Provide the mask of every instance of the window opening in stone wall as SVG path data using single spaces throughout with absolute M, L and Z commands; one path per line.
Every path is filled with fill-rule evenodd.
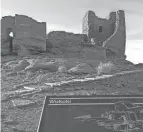
M 101 34 L 102 30 L 102 26 L 99 26 L 99 31 Z
M 11 37 L 13 37 L 13 32 L 10 32 L 9 35 Z
M 9 40 L 9 49 L 12 54 L 13 46 L 13 34 L 14 36 L 13 32 L 10 32 L 8 36 Z

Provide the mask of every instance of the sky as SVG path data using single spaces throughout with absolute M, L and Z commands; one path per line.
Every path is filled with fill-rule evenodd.
M 88 10 L 92 10 L 95 11 L 96 15 L 103 18 L 108 17 L 109 13 L 116 10 L 121 9 L 125 10 L 126 24 L 127 39 L 126 48 L 127 59 L 135 63 L 143 63 L 143 0 L 2 0 L 1 3 L 1 16 L 20 14 L 27 15 L 39 21 L 43 21 L 47 23 L 47 33 L 54 30 L 63 30 L 69 32 L 80 33 L 82 32 L 82 28 L 81 26 L 83 17 Z

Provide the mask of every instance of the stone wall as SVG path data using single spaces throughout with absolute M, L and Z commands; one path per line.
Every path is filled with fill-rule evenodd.
M 1 48 L 2 54 L 6 54 L 4 55 L 10 54 L 10 51 L 12 51 L 15 53 L 22 53 L 22 55 L 24 55 L 23 51 L 26 51 L 21 49 L 23 49 L 23 47 L 29 51 L 29 53 L 35 53 L 43 51 L 46 51 L 46 23 L 44 22 L 41 23 L 27 16 L 21 15 L 17 15 L 17 13 L 14 17 L 10 16 L 3 17 L 1 20 Z M 14 33 L 13 34 L 13 42 L 12 46 L 10 45 L 9 40 L 10 40 L 9 35 L 10 32 Z M 26 56 L 26 53 L 25 54 Z
M 2 37 L 7 37 L 10 32 L 13 31 L 14 31 L 15 19 L 15 17 L 11 16 L 4 16 L 6 17 L 2 17 L 1 22 L 1 37 L 4 38 Z
M 97 46 L 92 45 L 94 46 L 90 47 L 84 46 L 86 47 L 81 46 L 84 47 L 82 49 L 83 53 L 82 58 L 84 58 L 86 60 L 98 60 L 96 61 L 100 60 L 101 61 L 106 60 L 106 52 L 104 48 Z
M 115 55 L 112 55 L 118 58 L 125 58 L 125 52 L 126 36 L 126 31 L 125 20 L 125 16 L 124 11 L 120 10 L 116 12 L 116 17 L 115 30 L 112 36 L 107 39 L 103 44 L 103 47 L 107 48 L 106 49 L 111 51 L 115 53 Z M 108 58 L 108 53 L 107 56 Z
M 94 45 L 92 45 L 87 36 L 88 35 L 80 34 L 75 34 L 62 31 L 52 31 L 54 32 L 50 32 L 47 37 L 47 42 L 48 40 L 47 47 L 50 48 L 51 46 L 52 53 L 53 53 L 60 57 L 69 58 L 79 58 L 85 60 L 101 60 L 101 61 L 106 59 L 106 53 L 104 48 Z
M 83 43 L 84 39 L 86 36 L 82 34 L 75 34 L 62 31 L 52 31 L 54 32 L 50 32 L 47 37 L 48 43 L 47 42 L 47 47 L 51 47 L 52 44 L 52 48 L 51 49 L 53 53 L 59 56 L 68 57 L 80 57 L 81 55 L 81 51 L 82 53 L 80 45 Z
M 93 44 L 98 45 L 105 48 L 106 52 L 106 58 L 110 60 L 113 59 L 120 58 L 124 58 L 125 60 L 125 53 L 126 35 L 125 17 L 124 11 L 120 10 L 116 12 L 111 12 L 108 19 L 105 19 L 97 17 L 93 11 L 88 11 L 83 19 L 83 23 L 82 27 L 83 31 L 82 32 L 87 35 L 92 42 Z
M 13 51 L 17 53 L 20 49 L 20 47 L 21 45 L 26 47 L 26 48 L 32 52 L 37 51 L 46 51 L 46 23 L 42 22 L 43 23 L 40 23 L 33 19 L 29 17 L 22 15 L 16 15 L 15 18 L 15 28 L 16 32 L 15 37 L 13 43 Z
M 10 54 L 11 50 L 10 49 L 9 34 L 10 32 L 14 32 L 15 30 L 15 25 L 14 27 L 15 23 L 15 18 L 12 16 L 4 16 L 6 17 L 2 17 L 1 22 L 1 54 L 3 55 Z
M 88 11 L 84 17 L 83 19 L 82 28 L 82 32 L 83 34 L 87 34 L 89 38 L 96 38 L 97 42 L 98 42 L 98 41 L 102 43 L 113 34 L 114 30 L 114 22 L 112 18 L 107 19 L 99 18 L 98 15 L 97 17 L 93 11 Z
M 41 23 L 27 16 L 21 15 L 15 15 L 15 17 L 8 16 L 2 19 L 2 51 L 9 54 L 10 51 L 8 50 L 10 47 L 7 37 L 10 32 L 14 32 L 13 45 L 13 52 L 23 56 L 24 54 L 31 53 L 33 54 L 41 52 L 51 52 L 59 57 L 77 57 L 84 58 L 88 60 L 100 60 L 120 58 L 125 58 L 125 49 L 126 37 L 125 16 L 124 11 L 120 10 L 116 12 L 111 12 L 107 19 L 100 18 L 92 11 L 88 11 L 84 17 L 82 25 L 83 34 L 76 34 L 63 31 L 56 31 L 50 32 L 46 37 L 46 23 L 42 22 Z

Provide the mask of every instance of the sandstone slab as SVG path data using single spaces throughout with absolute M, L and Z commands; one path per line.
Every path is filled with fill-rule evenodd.
M 39 70 L 39 69 L 51 71 L 49 72 L 56 72 L 58 69 L 58 62 L 47 62 L 45 63 L 37 63 L 30 65 L 29 66 L 25 68 L 25 71 L 31 70 L 32 71 Z
M 95 73 L 95 71 L 92 67 L 85 63 L 81 63 L 83 64 L 79 64 L 69 70 L 68 69 L 68 73 L 81 74 L 85 74 L 83 73 L 88 74 Z
M 24 100 L 20 99 L 14 99 L 16 100 L 12 100 L 13 106 L 15 107 L 19 107 L 28 106 L 34 104 L 35 102 L 29 100 L 25 100 L 24 98 Z
M 13 69 L 14 72 L 22 71 L 23 70 L 29 65 L 31 64 L 25 59 L 20 61 L 19 62 L 16 66 L 15 64 L 15 67 Z

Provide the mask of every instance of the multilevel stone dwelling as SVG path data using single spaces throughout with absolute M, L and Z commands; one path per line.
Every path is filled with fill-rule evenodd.
M 111 12 L 107 19 L 103 18 L 98 18 L 93 11 L 87 11 L 83 19 L 82 26 L 82 33 L 80 34 L 69 33 L 64 31 L 52 31 L 46 35 L 46 22 L 39 22 L 27 16 L 21 15 L 15 15 L 14 17 L 10 16 L 3 17 L 1 21 L 2 28 L 2 32 L 1 36 L 2 40 L 2 54 L 17 53 L 21 53 L 25 51 L 23 55 L 27 55 L 26 50 L 33 53 L 37 51 L 43 52 L 49 52 L 58 56 L 59 57 L 72 57 L 81 58 L 89 60 L 99 60 L 112 59 L 121 58 L 125 59 L 125 53 L 126 35 L 125 18 L 125 14 L 123 10 L 119 10 L 115 12 Z M 8 36 L 12 31 L 13 37 Z M 47 29 L 48 31 L 48 26 Z
M 97 17 L 93 11 L 88 11 L 83 19 L 82 29 L 82 33 L 87 35 L 88 37 L 89 38 L 93 40 L 95 45 L 97 45 L 105 48 L 106 52 L 106 56 L 109 57 L 118 57 L 123 58 L 125 57 L 125 53 L 126 35 L 125 18 L 125 16 L 124 11 L 120 10 L 116 12 L 111 12 L 108 19 L 99 18 L 98 15 Z

